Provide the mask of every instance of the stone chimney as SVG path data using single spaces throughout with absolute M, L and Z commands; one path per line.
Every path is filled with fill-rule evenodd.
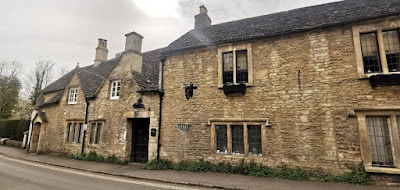
M 139 34 L 135 32 L 130 32 L 132 33 L 125 34 L 126 38 L 125 52 L 126 51 L 132 51 L 138 54 L 141 54 L 142 42 L 143 37 Z
M 195 16 L 195 29 L 201 28 L 204 27 L 211 26 L 211 20 L 207 13 L 208 12 L 205 6 L 203 5 L 201 5 L 200 8 L 200 12 L 199 14 Z
M 106 61 L 107 61 L 108 57 L 107 40 L 99 38 L 98 41 L 98 45 L 96 49 L 95 59 L 94 61 L 94 65 L 95 67 L 99 65 L 101 62 Z
M 142 56 L 141 52 L 142 46 L 142 41 L 143 37 L 139 34 L 135 32 L 132 32 L 125 35 L 126 37 L 125 51 L 121 54 L 122 56 L 121 63 L 125 68 L 124 70 L 129 72 L 134 71 L 141 73 L 142 71 Z

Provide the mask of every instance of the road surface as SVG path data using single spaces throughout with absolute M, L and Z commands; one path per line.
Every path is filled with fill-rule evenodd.
M 149 190 L 172 189 L 192 190 L 199 189 L 204 189 L 204 188 L 184 186 L 180 185 L 168 184 L 157 182 L 138 180 L 127 178 L 98 174 L 59 167 L 31 162 L 21 160 L 7 157 L 0 155 L 0 190 L 48 190 L 52 189 L 57 190 L 65 190 L 70 189 L 77 190 L 81 189 L 90 190 L 126 190 Z

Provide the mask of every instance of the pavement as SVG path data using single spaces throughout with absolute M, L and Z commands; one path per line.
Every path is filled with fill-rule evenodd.
M 55 190 L 78 189 L 92 190 L 108 190 L 112 189 L 127 190 L 137 189 L 144 190 L 178 189 L 191 190 L 196 190 L 207 189 L 209 188 L 193 187 L 182 185 L 170 184 L 119 177 L 116 177 L 102 174 L 98 174 L 66 168 L 54 166 L 16 159 L 0 155 L 0 189 L 13 190 L 46 190 L 50 189 Z
M 312 181 L 297 181 L 260 177 L 245 176 L 236 174 L 203 173 L 167 170 L 147 170 L 143 169 L 143 165 L 137 164 L 119 165 L 103 163 L 75 160 L 62 156 L 50 154 L 28 154 L 23 150 L 19 148 L 0 146 L 0 168 L 6 168 L 13 164 L 8 161 L 22 162 L 34 164 L 41 164 L 42 166 L 62 168 L 72 170 L 79 172 L 84 172 L 83 176 L 100 175 L 121 180 L 136 180 L 143 181 L 150 184 L 155 183 L 177 185 L 177 189 L 184 189 L 188 187 L 220 189 L 238 189 L 289 190 L 293 189 L 300 190 L 318 190 L 322 189 L 327 190 L 392 190 L 399 189 L 399 186 L 362 186 L 346 184 L 327 183 Z M 5 178 L 9 181 L 18 180 L 15 177 L 17 170 L 14 163 L 14 168 L 0 169 L 0 186 L 5 187 L 1 183 Z M 101 185 L 87 179 L 77 184 L 86 184 L 82 187 L 97 187 L 108 187 L 108 185 Z M 23 170 L 18 172 L 29 174 L 35 174 L 30 176 L 36 176 L 35 169 L 30 168 L 29 172 Z M 121 186 L 112 183 L 111 187 L 119 187 L 116 189 L 124 189 L 123 183 Z M 14 171 L 14 175 L 8 175 L 6 171 Z M 69 186 L 61 189 L 71 189 L 75 186 Z M 39 174 L 44 175 L 45 171 L 38 171 Z M 150 187 L 144 188 L 133 188 L 136 189 L 146 189 Z M 72 172 L 70 175 L 79 175 Z M 65 181 L 60 184 L 67 184 Z M 41 188 L 45 190 L 50 188 Z M 41 189 L 39 185 L 37 189 Z

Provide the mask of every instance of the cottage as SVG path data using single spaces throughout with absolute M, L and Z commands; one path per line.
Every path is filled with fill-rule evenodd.
M 123 159 L 135 161 L 147 161 L 158 157 L 174 161 L 204 159 L 209 161 L 238 163 L 242 160 L 251 161 L 273 167 L 286 166 L 341 173 L 352 167 L 362 164 L 368 172 L 400 174 L 400 79 L 400 41 L 399 37 L 400 19 L 400 2 L 396 0 L 347 0 L 213 25 L 204 6 L 200 6 L 200 13 L 195 16 L 195 27 L 165 48 L 145 53 L 140 53 L 141 36 L 135 33 L 127 35 L 127 48 L 120 56 L 107 60 L 106 41 L 100 39 L 94 65 L 82 68 L 77 68 L 43 90 L 44 100 L 34 121 L 31 150 L 73 153 L 92 150 L 104 154 L 115 154 Z M 87 122 L 88 127 L 86 140 L 82 142 L 83 128 Z

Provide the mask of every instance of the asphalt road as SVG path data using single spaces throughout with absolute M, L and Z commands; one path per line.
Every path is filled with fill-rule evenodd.
M 113 176 L 97 174 L 70 169 L 24 161 L 3 156 L 0 156 L 0 190 L 48 190 L 52 189 L 57 190 L 65 190 L 70 189 L 77 190 L 81 189 L 90 190 L 123 190 L 127 189 L 132 190 L 149 190 L 172 189 L 179 189 L 188 190 L 203 189 L 205 188 L 192 187 L 148 181 L 145 181 Z

